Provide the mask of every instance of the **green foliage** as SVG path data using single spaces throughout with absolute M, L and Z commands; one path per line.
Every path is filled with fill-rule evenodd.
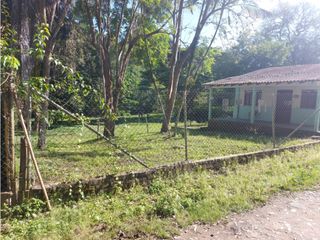
M 0 57 L 1 67 L 1 83 L 2 85 L 10 76 L 14 77 L 16 73 L 20 66 L 20 62 L 16 56 L 18 52 L 16 36 L 16 31 L 12 27 L 10 23 L 10 17 L 8 8 L 5 1 L 1 1 L 1 25 L 0 32 L 1 36 L 0 43 L 0 49 L 1 53 Z
M 291 49 L 287 60 L 287 64 L 306 64 L 319 63 L 320 57 L 320 35 L 317 30 L 320 26 L 320 11 L 319 7 L 307 2 L 304 2 L 300 4 L 285 4 L 287 3 L 280 4 L 278 8 L 274 9 L 272 13 L 264 20 L 261 32 L 262 38 L 269 39 L 287 44 Z
M 320 50 L 319 32 L 314 29 L 320 28 L 320 22 L 319 9 L 307 3 L 295 5 L 282 4 L 277 8 L 273 10 L 272 14 L 267 14 L 263 20 L 261 29 L 253 35 L 246 31 L 241 34 L 236 45 L 224 51 L 221 56 L 217 56 L 216 62 L 213 67 L 214 79 L 221 79 L 226 77 L 238 75 L 259 69 L 275 66 L 318 63 L 320 58 Z
M 42 201 L 38 199 L 32 198 L 22 203 L 22 204 L 11 207 L 6 206 L 5 204 L 1 209 L 1 217 L 7 219 L 24 219 L 28 218 L 35 217 L 40 213 L 46 210 L 46 204 Z
M 161 195 L 157 200 L 155 204 L 155 213 L 157 216 L 166 218 L 174 216 L 177 211 L 177 203 L 176 198 L 179 196 L 175 196 L 167 194 L 165 195 Z
M 55 57 L 50 57 L 49 59 L 55 71 L 55 75 L 50 80 L 40 76 L 32 76 L 27 83 L 25 82 L 22 84 L 26 84 L 34 90 L 32 95 L 34 102 L 38 104 L 34 106 L 35 110 L 39 107 L 39 103 L 43 102 L 43 100 L 36 92 L 44 94 L 50 92 L 51 96 L 62 98 L 70 98 L 75 110 L 82 109 L 84 104 L 83 99 L 90 93 L 96 93 L 89 84 L 86 84 L 80 73 L 76 71 L 71 67 L 66 65 L 59 59 Z M 30 53 L 38 62 L 39 65 L 44 59 L 46 53 L 47 43 L 50 37 L 49 25 L 44 23 L 36 25 L 36 31 L 33 38 L 33 48 L 31 48 Z M 54 113 L 49 116 L 54 118 L 52 119 L 47 119 L 48 123 L 53 123 L 59 120 L 63 121 L 64 116 L 60 116 Z M 22 86 L 20 89 L 22 93 L 26 86 Z
M 19 68 L 20 67 L 20 63 L 18 59 L 17 58 L 13 56 L 7 55 L 6 56 L 5 54 L 1 56 L 1 63 L 2 69 L 6 69 L 5 70 L 11 69 L 17 71 Z M 1 52 L 5 52 L 7 50 L 1 50 Z
M 64 125 L 75 125 L 80 123 L 68 115 L 63 112 L 59 110 L 50 110 L 49 113 L 49 126 L 53 126 Z M 80 118 L 82 117 L 80 116 L 79 116 Z
M 33 38 L 33 48 L 30 49 L 30 54 L 35 57 L 35 59 L 39 60 L 43 60 L 43 59 L 45 55 L 45 51 L 47 44 L 47 42 L 50 36 L 49 25 L 45 23 L 41 23 L 41 24 L 36 25 L 36 31 Z
M 217 56 L 216 62 L 213 66 L 213 73 L 215 79 L 221 79 L 227 77 L 238 75 L 264 68 L 275 66 L 280 66 L 286 63 L 291 50 L 290 46 L 285 43 L 274 40 L 268 40 L 260 38 L 259 34 L 250 37 L 245 33 L 242 34 L 238 40 L 238 44 L 231 48 L 224 51 L 221 55 Z
M 154 70 L 162 64 L 166 64 L 167 62 L 167 57 L 169 53 L 170 49 L 170 44 L 169 46 L 170 40 L 169 35 L 165 33 L 160 33 L 156 35 L 155 35 L 151 38 L 146 39 L 142 39 L 139 41 L 134 53 L 138 57 L 140 61 L 139 62 L 143 64 L 144 64 L 146 69 L 149 69 L 150 65 Z M 150 30 L 145 29 L 146 33 L 150 32 Z

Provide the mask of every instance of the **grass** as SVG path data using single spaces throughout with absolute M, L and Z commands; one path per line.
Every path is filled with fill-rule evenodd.
M 46 182 L 55 182 L 70 181 L 99 176 L 106 174 L 113 174 L 135 170 L 142 169 L 143 167 L 130 159 L 120 151 L 115 149 L 104 141 L 100 139 L 92 132 L 80 125 L 74 126 L 63 126 L 49 130 L 47 136 L 48 148 L 44 151 L 37 151 L 36 154 L 43 177 Z M 148 123 L 148 131 L 145 123 L 117 124 L 115 141 L 133 154 L 146 162 L 148 166 L 155 166 L 184 160 L 184 139 L 182 134 L 179 134 L 175 137 L 168 138 L 168 135 L 159 133 L 161 123 Z M 190 160 L 197 160 L 207 158 L 260 150 L 272 147 L 271 138 L 266 136 L 253 135 L 237 135 L 233 134 L 212 132 L 205 130 L 199 125 L 194 125 L 189 129 L 188 140 L 188 154 Z M 291 139 L 285 144 L 290 145 L 306 141 L 306 139 Z
M 147 188 L 136 186 L 130 190 L 124 191 L 118 189 L 114 195 L 108 195 L 104 194 L 86 199 L 77 203 L 71 202 L 64 206 L 58 204 L 54 206 L 52 212 L 44 214 L 39 214 L 27 220 L 6 219 L 3 226 L 2 239 L 111 239 L 121 235 L 135 239 L 139 237 L 144 239 L 157 238 L 168 238 L 178 233 L 178 229 L 197 221 L 208 223 L 213 223 L 233 212 L 245 211 L 266 202 L 269 197 L 280 191 L 295 191 L 305 189 L 320 183 L 320 146 L 315 148 L 294 153 L 287 152 L 275 157 L 268 158 L 245 165 L 234 165 L 221 170 L 220 174 L 204 170 L 180 175 L 173 179 L 157 179 Z

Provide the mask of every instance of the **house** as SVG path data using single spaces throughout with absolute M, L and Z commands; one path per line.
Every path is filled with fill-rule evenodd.
M 270 131 L 273 122 L 276 128 L 289 132 L 298 127 L 302 131 L 313 132 L 319 132 L 320 104 L 320 64 L 311 64 L 309 65 L 302 65 L 279 67 L 273 67 L 262 69 L 241 75 L 210 82 L 204 84 L 205 88 L 209 90 L 209 128 L 218 128 L 225 127 L 233 129 L 239 127 L 248 129 L 253 127 Z M 213 116 L 212 112 L 215 107 L 215 92 L 220 92 L 229 91 L 233 92 L 233 96 L 228 95 L 219 102 L 223 112 L 231 108 L 231 113 L 229 117 L 221 117 Z

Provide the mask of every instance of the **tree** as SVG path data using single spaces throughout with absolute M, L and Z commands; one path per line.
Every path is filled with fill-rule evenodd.
M 231 21 L 231 15 L 240 13 L 234 8 L 237 7 L 241 10 L 244 6 L 251 1 L 225 0 L 218 0 L 214 1 L 210 0 L 204 0 L 197 2 L 192 2 L 180 0 L 174 1 L 172 21 L 173 29 L 172 37 L 171 56 L 169 62 L 170 70 L 169 81 L 169 85 L 166 100 L 166 107 L 164 119 L 162 125 L 161 132 L 169 132 L 169 126 L 175 103 L 178 85 L 181 73 L 188 61 L 192 61 L 194 54 L 199 42 L 204 27 L 210 23 L 214 26 L 213 35 L 211 41 L 212 43 L 214 41 L 225 17 L 228 23 Z M 186 11 L 190 11 L 190 9 L 196 8 L 197 15 L 197 23 L 195 29 L 194 34 L 190 43 L 185 49 L 181 50 L 181 42 L 183 27 L 182 21 L 184 12 Z
M 214 79 L 220 79 L 232 76 L 244 74 L 253 71 L 263 68 L 278 66 L 284 65 L 287 61 L 290 54 L 291 48 L 285 43 L 270 39 L 266 39 L 262 37 L 259 33 L 253 36 L 248 36 L 247 33 L 244 33 L 239 37 L 237 45 L 234 46 L 226 50 L 220 55 L 217 56 L 215 64 L 213 65 L 213 69 Z
M 43 77 L 46 84 L 50 84 L 50 73 L 52 56 L 59 31 L 63 25 L 70 8 L 71 0 L 58 0 L 50 1 L 40 0 L 36 0 L 35 5 L 37 20 L 36 18 L 37 24 L 40 28 L 43 28 L 38 31 L 45 31 L 46 26 L 50 33 L 46 35 L 43 55 L 40 59 L 36 60 L 36 70 L 35 68 L 36 75 Z M 48 101 L 42 101 L 40 108 L 40 117 L 38 133 L 38 146 L 42 151 L 46 146 L 46 134 L 48 123 Z M 49 91 L 46 91 L 44 95 L 49 96 Z
M 101 0 L 92 1 L 86 0 L 82 0 L 82 7 L 86 12 L 88 22 L 92 39 L 92 43 L 95 47 L 100 57 L 103 86 L 104 112 L 105 118 L 104 136 L 114 136 L 115 126 L 115 120 L 118 109 L 119 101 L 124 83 L 126 71 L 128 67 L 131 55 L 133 50 L 138 44 L 141 39 L 147 39 L 162 31 L 167 22 L 166 19 L 167 15 L 166 6 L 168 5 L 166 1 L 155 1 L 151 0 L 147 1 L 135 0 L 131 1 L 123 0 L 119 1 Z
M 308 3 L 305 2 L 300 4 L 295 5 L 281 4 L 264 22 L 261 33 L 264 38 L 269 39 L 273 39 L 277 41 L 284 42 L 293 49 L 292 50 L 288 59 L 288 64 L 303 64 L 320 63 L 320 34 L 318 30 L 320 27 L 320 13 L 319 8 Z

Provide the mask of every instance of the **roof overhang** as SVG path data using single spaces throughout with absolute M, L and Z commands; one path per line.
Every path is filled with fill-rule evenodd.
M 261 69 L 241 75 L 237 76 L 230 77 L 223 79 L 203 84 L 204 88 L 222 88 L 220 87 L 231 88 L 236 86 L 251 85 L 273 85 L 298 83 L 299 84 L 309 82 L 320 82 L 320 64 L 307 64 L 305 65 L 286 66 L 276 67 L 272 67 Z
M 249 82 L 242 82 L 232 83 L 228 83 L 218 82 L 222 80 L 219 80 L 212 82 L 201 84 L 206 88 L 204 89 L 217 88 L 232 88 L 242 86 L 255 86 L 259 85 L 266 86 L 270 86 L 286 84 L 294 84 L 313 83 L 320 83 L 320 78 L 318 79 L 306 80 L 286 81 L 272 81 L 274 82 L 268 81 L 258 81 L 253 83 Z

